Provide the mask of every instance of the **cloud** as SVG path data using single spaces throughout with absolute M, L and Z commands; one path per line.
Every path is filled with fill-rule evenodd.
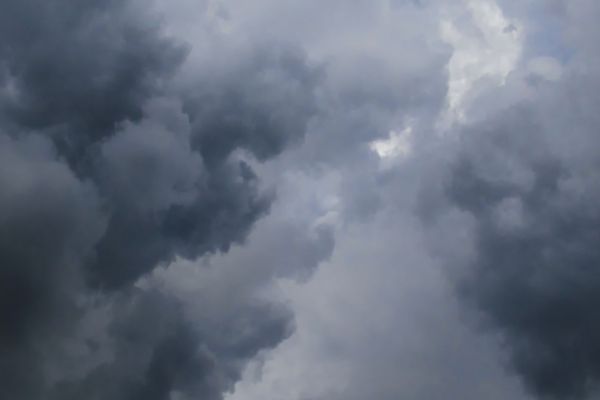
M 376 398 L 380 399 L 411 398 L 445 399 L 449 398 L 479 399 L 485 396 L 492 399 L 526 399 L 515 379 L 508 374 L 494 361 L 498 350 L 493 341 L 483 338 L 462 324 L 458 305 L 437 261 L 429 256 L 419 233 L 419 224 L 409 214 L 393 212 L 384 208 L 381 212 L 365 220 L 354 222 L 350 228 L 336 230 L 336 246 L 330 259 L 322 263 L 312 278 L 304 284 L 288 281 L 280 282 L 280 289 L 285 299 L 290 302 L 296 316 L 296 329 L 293 335 L 265 356 L 266 362 L 252 362 L 228 400 L 276 399 L 353 399 Z
M 299 49 L 258 45 L 243 57 L 231 61 L 231 72 L 216 77 L 200 70 L 182 91 L 180 70 L 188 47 L 165 33 L 158 18 L 135 1 L 79 2 L 66 0 L 53 3 L 33 0 L 7 3 L 0 24 L 0 155 L 0 278 L 0 320 L 1 384 L 5 395 L 16 400 L 87 398 L 141 399 L 218 398 L 236 380 L 243 365 L 261 349 L 275 345 L 287 335 L 291 316 L 266 301 L 252 303 L 253 293 L 239 299 L 233 315 L 216 309 L 216 321 L 190 321 L 179 296 L 161 292 L 148 277 L 157 267 L 229 250 L 233 243 L 242 243 L 256 220 L 267 214 L 274 196 L 262 187 L 252 165 L 274 157 L 303 136 L 313 105 L 314 72 Z M 228 336 L 214 336 L 213 328 L 230 329 Z
M 42 378 L 43 372 L 36 359 L 38 354 L 37 344 L 42 341 L 52 344 L 63 331 L 69 329 L 73 319 L 77 314 L 76 297 L 81 284 L 78 268 L 103 232 L 105 224 L 95 188 L 88 183 L 78 180 L 67 166 L 56 159 L 56 153 L 51 144 L 44 137 L 12 138 L 1 135 L 1 184 L 0 207 L 2 215 L 0 232 L 0 275 L 1 279 L 0 312 L 0 348 L 4 354 L 0 366 L 5 393 L 14 398 L 35 398 L 38 394 L 37 380 Z
M 543 143 L 549 138 L 530 112 L 513 111 L 503 114 L 502 120 L 488 121 L 486 127 L 475 127 L 466 150 L 462 152 L 452 170 L 447 186 L 447 194 L 452 204 L 469 214 L 475 221 L 475 257 L 460 287 L 464 297 L 476 304 L 503 333 L 515 367 L 535 392 L 560 398 L 584 395 L 598 377 L 595 356 L 595 313 L 588 308 L 595 302 L 596 283 L 594 266 L 597 262 L 596 193 L 595 174 L 584 157 L 568 159 Z
M 268 399 L 528 398 L 512 374 L 537 398 L 585 398 L 596 394 L 600 374 L 595 313 L 598 209 L 597 112 L 598 94 L 596 4 L 591 0 L 561 2 L 462 2 L 385 0 L 369 1 L 187 1 L 142 3 L 135 0 L 71 1 L 8 0 L 0 17 L 0 348 L 0 386 L 10 399 Z
M 564 22 L 577 33 L 568 37 L 575 57 L 564 65 L 560 79 L 542 82 L 529 79 L 526 63 L 512 75 L 505 89 L 488 90 L 481 98 L 493 105 L 498 92 L 511 92 L 512 101 L 499 100 L 503 106 L 485 108 L 478 121 L 462 129 L 459 143 L 440 184 L 451 211 L 435 211 L 447 215 L 458 213 L 454 223 L 471 232 L 463 246 L 472 250 L 457 258 L 447 257 L 460 297 L 479 313 L 480 323 L 501 336 L 509 363 L 519 374 L 530 391 L 540 398 L 592 398 L 596 395 L 599 375 L 596 339 L 598 320 L 593 308 L 598 290 L 597 267 L 598 168 L 597 157 L 591 149 L 597 147 L 596 128 L 599 120 L 592 109 L 597 97 L 598 75 L 591 67 L 595 62 L 595 54 L 577 54 L 588 48 L 588 40 L 595 35 L 595 28 L 583 17 L 594 7 L 588 2 L 576 2 L 568 6 Z
M 75 146 L 73 151 L 78 152 L 91 141 L 108 135 L 117 123 L 125 119 L 140 119 L 144 100 L 156 91 L 162 82 L 177 66 L 185 54 L 184 47 L 162 36 L 158 24 L 150 19 L 132 2 L 116 0 L 99 4 L 91 1 L 79 2 L 65 0 L 57 4 L 48 4 L 42 1 L 7 1 L 2 19 L 2 39 L 0 43 L 4 88 L 2 107 L 4 118 L 10 122 L 29 129 L 57 128 L 57 137 L 67 149 Z
M 443 135 L 425 122 L 440 118 L 439 95 L 405 109 L 405 103 L 377 103 L 382 91 L 372 82 L 356 97 L 362 81 L 344 91 L 335 113 L 337 126 L 348 123 L 345 148 L 324 158 L 334 171 L 325 193 L 337 199 L 336 246 L 332 264 L 326 263 L 309 284 L 282 286 L 297 310 L 298 331 L 273 352 L 268 362 L 249 369 L 231 399 L 274 398 L 318 399 L 323 398 L 447 398 L 449 392 L 458 398 L 593 398 L 597 395 L 598 379 L 596 333 L 597 251 L 597 112 L 597 50 L 589 46 L 597 36 L 596 26 L 589 21 L 597 6 L 592 1 L 577 1 L 554 9 L 541 2 L 510 6 L 507 2 L 497 2 L 523 29 L 521 58 L 512 60 L 499 81 L 478 78 L 470 84 L 463 111 L 469 118 L 444 130 Z M 485 357 L 474 347 L 481 338 L 456 321 L 443 323 L 441 316 L 432 316 L 432 325 L 420 326 L 410 316 L 430 316 L 430 309 L 451 313 L 450 301 L 437 298 L 443 289 L 434 285 L 431 275 L 413 286 L 429 293 L 410 293 L 411 282 L 434 262 L 417 251 L 420 231 L 409 231 L 410 220 L 397 217 L 405 213 L 419 216 L 426 229 L 424 252 L 440 264 L 462 303 L 463 318 L 483 328 L 493 344 L 484 343 Z M 383 170 L 377 169 L 374 161 L 351 149 L 386 137 L 395 121 L 383 112 L 388 104 L 393 111 L 413 117 L 411 157 Z M 553 46 L 542 48 L 538 40 L 549 27 L 539 23 L 541 13 L 552 13 L 562 30 Z M 376 198 L 363 219 L 355 218 L 362 208 L 353 208 L 366 193 Z M 372 114 L 350 113 L 357 97 L 376 111 Z M 478 364 L 477 355 L 505 364 L 509 372 Z M 507 374 L 516 373 L 529 393 L 523 393 Z M 341 144 L 330 124 L 325 139 Z M 385 222 L 403 227 L 407 232 L 385 230 Z M 461 340 L 468 342 L 453 363 L 451 349 L 462 348 Z M 487 375 L 492 383 L 478 393 L 478 385 Z M 384 128 L 372 136 L 359 134 L 375 126 Z M 340 72 L 331 82 L 347 84 Z M 359 232 L 353 242 L 347 237 L 354 227 Z M 327 155 L 334 146 L 315 147 Z M 319 137 L 308 136 L 305 150 Z M 407 272 L 400 278 L 390 265 Z M 455 372 L 464 384 L 452 386 L 459 378 L 449 378 Z M 374 79 L 390 82 L 380 71 Z M 425 372 L 409 374 L 423 364 Z M 497 53 L 492 51 L 488 58 L 493 65 Z M 410 348 L 420 349 L 413 361 Z M 438 392 L 433 381 L 445 383 Z M 449 344 L 454 334 L 462 339 Z M 549 62 L 539 70 L 539 61 Z

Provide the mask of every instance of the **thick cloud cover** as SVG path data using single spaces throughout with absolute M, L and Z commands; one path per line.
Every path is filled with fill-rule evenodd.
M 236 399 L 285 398 L 406 398 L 468 398 L 527 398 L 497 371 L 492 372 L 491 394 L 477 392 L 478 372 L 485 376 L 490 370 L 474 361 L 476 339 L 463 336 L 474 345 L 459 356 L 465 370 L 444 371 L 441 365 L 453 363 L 451 354 L 438 349 L 426 369 L 432 376 L 419 375 L 408 383 L 393 385 L 419 367 L 402 364 L 412 354 L 405 343 L 421 349 L 414 363 L 424 362 L 429 351 L 419 347 L 423 342 L 435 347 L 447 342 L 458 327 L 446 332 L 434 324 L 420 327 L 410 336 L 405 325 L 420 326 L 409 315 L 426 315 L 437 307 L 451 313 L 452 307 L 431 295 L 413 294 L 404 299 L 395 291 L 408 292 L 413 288 L 398 281 L 422 276 L 430 262 L 425 255 L 399 251 L 392 262 L 409 277 L 381 266 L 381 261 L 399 242 L 412 243 L 421 232 L 389 231 L 374 216 L 410 226 L 410 219 L 395 221 L 394 216 L 410 213 L 418 215 L 426 230 L 427 246 L 462 301 L 466 321 L 480 326 L 500 346 L 492 356 L 518 375 L 529 393 L 536 398 L 595 398 L 598 392 L 597 319 L 596 315 L 598 218 L 597 91 L 597 26 L 592 21 L 599 9 L 594 1 L 556 2 L 498 2 L 510 20 L 503 19 L 491 2 L 467 2 L 467 11 L 446 15 L 452 27 L 446 31 L 453 46 L 467 48 L 454 54 L 449 63 L 466 69 L 460 77 L 475 77 L 469 84 L 460 102 L 461 118 L 445 125 L 436 94 L 414 109 L 399 102 L 391 107 L 397 115 L 407 114 L 409 119 L 386 120 L 383 105 L 368 95 L 359 99 L 380 112 L 374 119 L 381 129 L 398 129 L 408 120 L 409 131 L 383 142 L 379 166 L 360 153 L 345 153 L 340 163 L 337 155 L 362 142 L 358 132 L 369 119 L 363 114 L 353 121 L 347 112 L 352 106 L 341 106 L 335 113 L 338 125 L 356 123 L 347 129 L 350 142 L 327 158 L 345 166 L 324 180 L 334 185 L 334 208 L 343 226 L 338 227 L 333 265 L 324 266 L 310 284 L 294 290 L 284 287 L 299 314 L 299 332 L 277 349 L 257 380 L 249 374 L 232 397 Z M 358 256 L 343 258 L 361 246 L 345 242 L 357 215 L 364 231 L 358 242 L 365 247 L 360 255 L 374 251 L 363 263 L 374 275 L 383 274 L 396 283 L 390 288 L 368 273 L 352 272 Z M 498 46 L 516 46 L 507 50 L 491 48 L 495 39 L 488 28 L 515 39 L 497 41 Z M 436 390 L 432 379 L 445 382 L 461 378 L 465 383 L 456 389 L 449 384 Z M 397 305 L 398 316 L 376 317 L 391 309 L 381 298 Z M 502 65 L 486 64 L 486 53 L 493 50 Z M 475 30 L 465 38 L 456 26 Z M 482 54 L 478 54 L 478 35 L 484 36 Z M 371 82 L 368 87 L 378 94 L 386 92 Z M 431 281 L 414 283 L 425 291 Z M 469 19 L 478 14 L 488 25 Z M 378 324 L 385 326 L 389 335 L 381 335 Z M 293 359 L 301 366 L 285 368 Z M 425 72 L 435 80 L 434 68 Z M 374 299 L 367 296 L 371 289 L 377 293 Z M 307 137 L 307 146 L 319 138 Z M 396 157 L 388 156 L 398 145 Z M 443 122 L 428 125 L 426 119 Z M 336 135 L 330 124 L 326 132 Z M 468 71 L 480 65 L 483 71 Z
M 290 314 L 272 307 L 268 301 L 251 303 L 252 294 L 238 300 L 235 314 L 200 323 L 190 321 L 179 298 L 138 282 L 140 278 L 178 258 L 192 259 L 227 249 L 243 241 L 256 220 L 268 212 L 273 195 L 262 189 L 249 162 L 271 158 L 302 137 L 312 109 L 315 74 L 305 62 L 301 50 L 265 46 L 233 64 L 228 75 L 198 77 L 183 92 L 170 83 L 184 59 L 187 45 L 166 36 L 156 18 L 134 1 L 83 2 L 66 0 L 54 2 L 32 0 L 4 2 L 1 20 L 0 181 L 0 384 L 4 397 L 15 399 L 166 399 L 196 397 L 216 399 L 234 382 L 245 362 L 263 348 L 273 346 L 289 333 Z M 248 319 L 253 321 L 251 332 L 240 331 L 237 325 Z M 217 328 L 228 330 L 228 336 L 214 334 Z
M 503 89 L 484 89 L 475 110 L 476 119 L 460 133 L 460 143 L 440 185 L 442 194 L 460 217 L 453 222 L 469 227 L 471 237 L 462 245 L 473 252 L 457 263 L 456 280 L 461 297 L 480 310 L 486 327 L 499 330 L 511 364 L 522 377 L 526 386 L 541 398 L 595 398 L 599 381 L 598 317 L 595 307 L 599 285 L 597 269 L 600 262 L 598 224 L 598 117 L 594 109 L 597 104 L 599 77 L 594 68 L 598 52 L 590 47 L 589 41 L 597 36 L 596 26 L 585 17 L 599 11 L 594 2 L 571 2 L 560 9 L 551 8 L 564 32 L 560 46 L 569 48 L 569 60 L 545 59 L 545 69 L 532 69 L 532 62 L 515 71 Z M 532 44 L 528 50 L 533 60 L 541 51 Z M 554 65 L 561 70 L 561 77 L 549 73 Z
M 58 399 L 170 399 L 301 400 L 312 399 L 580 399 L 597 397 L 600 366 L 597 265 L 599 261 L 598 93 L 597 4 L 594 0 L 553 1 L 427 0 L 285 1 L 275 0 L 77 1 L 5 0 L 0 21 L 0 395 L 17 400 Z
M 593 120 L 579 118 L 567 122 L 549 117 L 556 104 L 540 109 L 529 104 L 506 111 L 500 116 L 472 127 L 466 144 L 451 169 L 446 185 L 446 193 L 451 203 L 468 214 L 474 224 L 475 254 L 461 288 L 465 297 L 475 302 L 503 332 L 517 370 L 524 375 L 526 381 L 537 393 L 564 398 L 581 395 L 594 387 L 598 376 L 597 328 L 598 320 L 594 307 L 598 286 L 596 267 L 598 263 L 598 173 L 597 156 L 581 146 L 597 147 Z M 560 108 L 570 116 L 587 112 L 578 105 L 594 104 L 587 94 L 579 93 L 575 108 L 561 101 Z M 585 77 L 586 85 L 593 86 L 596 78 Z

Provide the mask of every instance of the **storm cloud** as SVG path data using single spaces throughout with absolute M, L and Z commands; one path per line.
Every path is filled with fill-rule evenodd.
M 568 33 L 561 44 L 572 53 L 559 82 L 550 82 L 548 76 L 537 76 L 525 67 L 514 72 L 502 90 L 484 90 L 481 99 L 489 108 L 477 106 L 477 118 L 460 133 L 460 142 L 441 184 L 443 195 L 460 217 L 454 223 L 463 224 L 471 233 L 463 245 L 473 252 L 455 265 L 455 279 L 460 297 L 481 313 L 480 321 L 487 329 L 499 332 L 510 365 L 517 371 L 530 391 L 541 398 L 566 399 L 594 398 L 597 392 L 599 373 L 597 294 L 600 282 L 597 271 L 600 260 L 598 250 L 599 237 L 597 130 L 599 120 L 593 109 L 597 103 L 599 77 L 592 67 L 596 63 L 597 51 L 590 52 L 588 40 L 595 35 L 595 27 L 583 17 L 595 7 L 589 1 L 571 3 L 554 16 Z
M 15 399 L 169 399 L 176 395 L 218 399 L 235 380 L 245 362 L 263 348 L 273 346 L 289 334 L 290 314 L 265 304 L 240 304 L 228 337 L 202 338 L 216 323 L 193 326 L 177 298 L 136 282 L 160 266 L 166 266 L 177 258 L 191 259 L 228 250 L 232 244 L 242 242 L 257 219 L 267 214 L 274 195 L 261 187 L 250 163 L 274 157 L 287 146 L 300 140 L 312 111 L 314 79 L 301 51 L 264 45 L 251 60 L 240 60 L 229 76 L 199 78 L 183 92 L 170 85 L 188 51 L 188 45 L 165 35 L 159 19 L 135 1 L 83 2 L 65 0 L 51 3 L 33 0 L 3 3 L 0 39 L 1 92 L 0 107 L 1 198 L 0 203 L 0 368 L 3 396 Z M 253 318 L 253 331 L 236 338 L 236 322 L 244 318 Z M 244 76 L 242 81 L 232 83 L 232 76 Z
M 446 399 L 592 399 L 600 393 L 599 292 L 600 188 L 598 144 L 600 85 L 597 17 L 600 8 L 594 0 L 512 2 L 500 0 L 441 1 L 367 0 L 346 1 L 140 0 L 79 1 L 3 0 L 0 18 L 0 395 L 14 400 L 137 399 L 167 400 Z
M 598 261 L 598 214 L 597 161 L 583 153 L 565 154 L 552 139 L 538 113 L 526 107 L 505 112 L 502 116 L 475 127 L 466 146 L 458 158 L 447 181 L 446 192 L 450 202 L 474 219 L 475 254 L 465 279 L 458 285 L 464 297 L 475 302 L 503 333 L 515 367 L 535 392 L 559 398 L 581 397 L 594 387 L 598 378 L 597 333 L 598 318 L 594 309 L 598 287 L 596 268 Z M 589 146 L 596 146 L 592 133 L 588 138 L 585 128 L 575 128 L 570 139 L 574 141 L 583 140 Z

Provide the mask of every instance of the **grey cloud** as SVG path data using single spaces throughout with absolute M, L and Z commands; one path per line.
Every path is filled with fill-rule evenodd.
M 80 157 L 84 146 L 110 133 L 120 120 L 141 118 L 142 114 L 141 106 L 147 97 L 156 92 L 164 78 L 179 64 L 184 54 L 182 47 L 160 35 L 159 27 L 129 2 L 119 0 L 99 3 L 92 1 L 79 2 L 66 0 L 51 4 L 41 1 L 5 1 L 2 19 L 2 38 L 0 44 L 3 74 L 2 115 L 8 122 L 32 129 L 52 129 L 53 134 L 64 149 L 70 149 Z
M 599 284 L 596 270 L 600 257 L 598 250 L 598 160 L 591 148 L 598 148 L 595 133 L 597 118 L 590 108 L 598 80 L 597 76 L 577 73 L 577 66 L 565 81 L 549 87 L 541 87 L 535 101 L 508 108 L 469 127 L 463 134 L 455 161 L 450 163 L 444 186 L 445 195 L 452 207 L 459 209 L 472 221 L 474 253 L 458 277 L 458 290 L 464 300 L 482 311 L 484 324 L 499 331 L 503 338 L 510 362 L 532 392 L 542 398 L 568 399 L 593 397 L 600 375 L 597 340 L 599 321 L 595 309 Z M 565 102 L 565 93 L 575 96 Z
M 287 312 L 269 304 L 244 304 L 233 315 L 224 310 L 218 310 L 214 319 L 192 319 L 179 299 L 172 295 L 152 290 L 141 290 L 137 289 L 119 295 L 108 302 L 109 319 L 103 328 L 103 337 L 96 332 L 85 340 L 95 342 L 96 349 L 85 357 L 99 357 L 101 347 L 110 349 L 110 354 L 87 371 L 84 376 L 65 376 L 50 392 L 51 398 L 62 399 L 77 399 L 81 398 L 102 399 L 109 398 L 129 400 L 154 399 L 158 400 L 203 398 L 208 399 L 221 399 L 224 392 L 230 389 L 239 376 L 241 368 L 260 350 L 274 346 L 287 336 L 290 328 L 290 318 Z M 75 358 L 74 362 L 81 362 L 81 358 Z
M 115 300 L 109 307 L 112 318 L 105 327 L 108 343 L 99 343 L 112 349 L 109 361 L 101 363 L 86 373 L 84 377 L 78 378 L 74 377 L 63 379 L 51 390 L 50 399 L 77 399 L 81 398 L 100 399 L 154 399 L 159 400 L 172 398 L 172 390 L 188 395 L 201 392 L 203 398 L 218 399 L 223 388 L 224 377 L 212 355 L 202 348 L 199 338 L 189 324 L 184 320 L 176 301 L 157 292 L 147 291 L 130 293 Z M 94 357 L 93 351 L 86 357 Z
M 0 19 L 0 347 L 0 383 L 4 395 L 16 400 L 87 398 L 144 399 L 169 399 L 195 397 L 219 399 L 238 377 L 242 366 L 260 350 L 275 345 L 289 334 L 290 315 L 268 304 L 236 304 L 236 313 L 221 316 L 215 309 L 215 321 L 190 322 L 180 309 L 178 295 L 167 296 L 150 287 L 139 288 L 139 279 L 179 258 L 194 259 L 210 253 L 226 252 L 232 244 L 243 242 L 256 220 L 268 213 L 274 195 L 262 188 L 251 164 L 274 157 L 288 146 L 300 141 L 312 112 L 316 71 L 307 65 L 301 51 L 284 47 L 252 51 L 232 64 L 232 74 L 194 77 L 182 90 L 172 83 L 188 47 L 165 35 L 157 19 L 135 1 L 7 1 Z M 230 335 L 213 334 L 221 323 Z
M 101 145 L 94 170 L 97 171 L 100 191 L 108 199 L 111 215 L 106 234 L 97 245 L 95 258 L 89 265 L 90 276 L 94 284 L 107 287 L 117 287 L 131 283 L 158 264 L 171 262 L 176 255 L 193 258 L 207 252 L 227 249 L 231 242 L 242 240 L 254 220 L 267 211 L 270 199 L 259 192 L 256 176 L 244 161 L 222 160 L 219 165 L 205 167 L 201 154 L 193 150 L 190 143 L 190 128 L 185 115 L 179 110 L 172 122 L 181 129 L 175 132 L 160 121 L 143 120 L 138 124 L 126 124 L 123 129 Z M 178 124 L 176 118 L 182 119 Z
M 419 179 L 424 180 L 423 201 L 418 204 L 425 222 L 432 223 L 437 212 L 447 237 L 457 253 L 474 251 L 460 259 L 446 259 L 447 264 L 467 262 L 457 267 L 460 295 L 500 336 L 512 365 L 532 392 L 540 397 L 570 398 L 593 393 L 593 385 L 597 385 L 595 295 L 597 284 L 594 271 L 597 216 L 597 111 L 597 79 L 592 54 L 596 28 L 580 16 L 593 18 L 596 5 L 591 1 L 574 1 L 567 6 L 567 22 L 573 31 L 568 43 L 578 51 L 565 81 L 555 84 L 526 82 L 524 70 L 514 71 L 503 88 L 477 82 L 472 102 L 478 107 L 477 123 L 443 141 L 430 134 L 444 104 L 446 78 L 444 71 L 448 58 L 442 47 L 413 40 L 423 47 L 417 50 L 399 45 L 405 65 L 388 53 L 359 43 L 380 43 L 358 29 L 376 14 L 376 6 L 352 14 L 350 7 L 331 18 L 332 27 L 360 15 L 356 36 L 341 35 L 346 42 L 320 36 L 328 29 L 315 29 L 323 43 L 316 53 L 342 49 L 327 60 L 325 80 L 318 88 L 318 113 L 310 122 L 306 144 L 295 154 L 302 162 L 318 160 L 320 166 L 344 168 L 339 173 L 349 198 L 340 200 L 348 211 L 341 219 L 346 223 L 356 214 L 364 213 L 368 222 L 390 196 L 385 185 L 398 182 L 399 188 L 390 190 L 399 196 L 397 207 L 405 208 Z M 435 378 L 459 375 L 456 363 L 445 352 L 434 352 L 432 364 L 440 368 L 450 361 L 450 372 L 431 368 L 422 358 L 425 350 L 415 357 L 415 363 L 422 362 L 426 383 L 411 385 L 418 378 L 401 382 L 397 375 L 414 370 L 411 365 L 396 374 L 401 353 L 390 355 L 400 344 L 390 344 L 389 334 L 403 331 L 397 326 L 388 326 L 375 345 L 364 321 L 345 321 L 362 306 L 364 315 L 375 319 L 380 309 L 372 307 L 376 302 L 356 298 L 366 283 L 347 283 L 334 273 L 329 282 L 308 295 L 316 296 L 345 289 L 351 292 L 346 300 L 355 307 L 352 311 L 318 315 L 314 323 L 344 320 L 342 329 L 324 332 L 309 369 L 341 358 L 340 343 L 354 338 L 347 351 L 352 354 L 365 352 L 371 368 L 362 368 L 360 356 L 331 373 L 357 368 L 355 375 L 330 378 L 335 382 L 352 382 L 346 387 L 336 388 L 322 398 L 380 397 L 398 399 L 398 393 L 447 397 L 447 392 L 504 397 L 500 393 L 487 394 L 488 387 L 472 389 L 478 382 L 433 388 Z M 385 137 L 390 128 L 400 127 L 412 117 L 416 119 L 413 159 L 379 180 L 371 179 L 376 174 L 377 160 L 365 146 L 372 140 Z M 398 291 L 399 285 L 393 280 L 385 293 L 387 281 L 374 284 L 374 298 Z M 307 373 L 310 384 L 298 383 L 297 399 L 322 381 Z M 409 261 L 400 253 L 389 264 L 424 266 L 422 256 Z M 258 23 L 286 24 L 288 17 L 277 20 L 267 13 Z M 475 351 L 466 344 L 455 360 L 469 359 Z M 305 2 L 298 8 L 300 22 L 313 3 Z M 424 347 L 435 348 L 446 339 L 432 337 Z M 277 364 L 282 371 L 289 360 L 284 352 Z M 374 192 L 372 198 L 357 199 L 354 193 Z M 239 398 L 252 398 L 253 392 L 240 390 Z M 413 304 L 419 296 L 402 299 L 404 304 Z M 409 242 L 418 233 L 394 239 Z M 385 250 L 398 246 L 383 239 Z M 359 278 L 369 283 L 372 276 L 367 272 Z M 516 99 L 524 104 L 505 110 Z M 274 382 L 279 382 L 279 370 L 272 371 Z M 311 307 L 322 299 L 304 300 Z M 423 315 L 422 308 L 407 314 Z M 266 394 L 277 397 L 276 388 Z M 309 336 L 316 328 L 310 328 L 304 334 Z M 465 375 L 470 378 L 477 375 L 470 371 Z M 397 31 L 389 37 L 401 38 Z M 262 391 L 253 397 L 264 398 Z
M 233 57 L 225 57 L 219 70 L 210 72 L 191 90 L 187 90 L 184 108 L 190 116 L 192 127 L 192 142 L 194 147 L 198 149 L 209 164 L 223 159 L 235 149 L 245 149 L 261 160 L 272 157 L 290 144 L 298 142 L 303 136 L 310 118 L 316 111 L 315 90 L 320 78 L 319 69 L 307 65 L 305 55 L 301 50 L 276 44 L 265 47 L 259 47 L 246 54 L 248 50 L 242 51 L 246 57 L 239 60 Z
M 333 2 L 325 13 L 321 2 L 231 2 L 202 19 L 200 51 L 171 38 L 140 1 L 7 1 L 0 19 L 0 345 L 0 385 L 11 399 L 219 399 L 238 382 L 246 365 L 277 345 L 305 361 L 302 372 L 315 379 L 286 390 L 289 399 L 307 394 L 329 398 L 413 398 L 482 397 L 491 386 L 498 391 L 488 396 L 521 395 L 460 326 L 437 270 L 422 245 L 411 208 L 420 180 L 425 179 L 419 211 L 426 224 L 463 224 L 444 228 L 456 245 L 474 250 L 474 260 L 465 266 L 459 288 L 462 298 L 485 314 L 488 323 L 500 331 L 513 363 L 529 388 L 541 396 L 581 395 L 599 379 L 594 274 L 598 189 L 595 143 L 597 79 L 581 56 L 567 81 L 556 88 L 547 82 L 536 85 L 537 100 L 488 119 L 490 111 L 502 109 L 491 86 L 482 88 L 473 102 L 482 107 L 476 123 L 451 146 L 434 137 L 435 123 L 445 108 L 450 50 L 437 36 L 439 2 Z M 331 256 L 341 231 L 345 245 L 332 263 L 290 309 L 270 302 L 273 281 L 307 276 Z M 368 144 L 408 125 L 414 129 L 410 156 L 385 171 Z M 585 25 L 573 31 L 573 46 L 592 49 Z M 293 335 L 294 311 L 302 312 L 300 336 Z M 278 196 L 263 187 L 261 177 L 280 186 Z M 510 92 L 524 75 L 514 74 L 502 91 Z M 581 12 L 595 11 L 592 1 L 578 0 Z M 471 242 L 460 243 L 459 233 L 472 227 Z M 285 373 L 290 358 L 274 359 Z M 459 381 L 464 375 L 475 377 L 473 386 Z M 559 18 L 578 18 L 574 7 Z M 212 3 L 201 2 L 202 11 L 210 14 Z M 308 49 L 293 45 L 301 36 Z M 304 348 L 315 352 L 302 359 Z
M 597 27 L 591 20 L 597 8 L 595 1 L 573 1 L 550 10 L 541 2 L 517 3 L 501 2 L 534 36 L 550 28 L 539 17 L 550 11 L 560 26 L 560 43 L 552 43 L 566 52 L 550 53 L 561 69 L 561 77 L 555 81 L 531 79 L 527 67 L 529 61 L 547 50 L 528 42 L 521 61 L 502 87 L 477 81 L 465 113 L 471 118 L 468 124 L 451 130 L 452 140 L 433 140 L 428 143 L 430 161 L 422 155 L 415 162 L 422 181 L 416 209 L 428 231 L 431 249 L 446 264 L 446 270 L 469 314 L 486 332 L 502 340 L 504 361 L 520 378 L 532 396 L 542 399 L 589 399 L 598 397 L 598 317 L 595 307 L 599 285 L 597 270 L 600 257 L 598 250 L 598 146 L 597 129 L 600 122 L 595 106 L 598 102 L 597 50 L 592 44 L 597 38 Z M 411 178 L 399 172 L 406 182 L 397 181 L 407 191 Z
M 36 362 L 36 357 L 44 349 L 39 346 L 40 340 L 51 343 L 68 329 L 78 311 L 75 300 L 80 284 L 77 268 L 103 232 L 104 220 L 100 212 L 99 201 L 92 185 L 79 181 L 65 165 L 58 160 L 52 145 L 42 138 L 11 138 L 1 135 L 0 140 L 0 183 L 2 190 L 0 197 L 1 220 L 0 237 L 0 350 L 3 355 L 0 365 L 4 390 L 7 395 L 13 398 L 24 398 L 35 393 L 37 382 L 43 379 L 41 368 Z
M 492 340 L 487 340 L 467 329 L 461 322 L 456 302 L 435 260 L 428 255 L 418 234 L 419 226 L 406 208 L 401 214 L 391 209 L 382 209 L 370 218 L 350 224 L 349 228 L 336 230 L 336 246 L 330 259 L 324 261 L 311 279 L 303 285 L 286 285 L 285 297 L 292 305 L 296 318 L 296 330 L 291 337 L 269 353 L 264 364 L 247 374 L 230 398 L 235 400 L 266 399 L 320 400 L 331 399 L 445 399 L 450 398 L 473 399 L 525 399 L 517 380 L 505 373 L 495 362 L 497 351 Z

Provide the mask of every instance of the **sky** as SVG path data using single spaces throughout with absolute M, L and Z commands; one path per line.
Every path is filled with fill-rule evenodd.
M 118 0 L 3 0 L 0 21 L 0 395 L 12 400 L 446 400 L 600 400 L 600 162 L 600 54 L 597 0 Z

